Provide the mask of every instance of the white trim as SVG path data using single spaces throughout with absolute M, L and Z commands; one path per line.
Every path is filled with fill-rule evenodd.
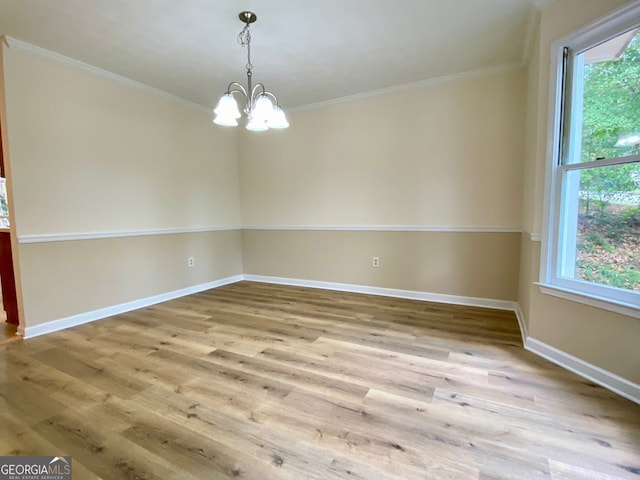
M 18 240 L 20 244 L 57 242 L 62 241 L 91 240 L 96 239 L 128 237 L 148 236 L 155 235 L 195 233 L 225 231 L 242 230 L 241 226 L 211 226 L 209 227 L 201 227 L 179 228 L 150 230 L 128 231 L 95 232 L 89 233 L 69 233 L 49 234 L 19 235 Z
M 475 79 L 518 70 L 524 67 L 521 62 L 510 63 L 453 74 L 418 81 L 369 91 L 346 96 L 315 103 L 288 108 L 286 112 L 294 112 L 312 110 L 343 103 L 349 103 L 373 97 L 390 94 L 398 92 L 465 80 L 470 79 Z
M 515 311 L 515 302 L 510 301 L 452 295 L 417 291 L 386 288 L 370 286 L 351 284 L 290 278 L 286 277 L 276 277 L 259 275 L 245 274 L 244 280 L 256 282 L 313 288 L 390 297 L 425 301 L 450 304 L 490 308 L 501 310 Z
M 556 198 L 554 176 L 555 167 L 554 163 L 557 158 L 557 152 L 560 139 L 559 133 L 560 119 L 560 95 L 562 95 L 560 74 L 562 67 L 562 56 L 559 51 L 564 43 L 555 41 L 552 45 L 550 51 L 550 61 L 549 92 L 547 100 L 547 122 L 545 159 L 542 231 L 540 262 L 540 278 L 547 278 L 552 270 L 552 254 L 551 236 L 554 232 L 555 226 L 555 210 Z
M 544 283 L 533 282 L 538 286 L 543 294 L 551 295 L 560 298 L 571 301 L 588 305 L 593 307 L 610 311 L 635 318 L 640 318 L 640 306 L 616 302 L 611 299 L 588 294 L 583 292 L 579 292 Z
M 245 230 L 289 230 L 312 231 L 389 231 L 412 232 L 456 232 L 479 233 L 519 233 L 523 230 L 517 227 L 500 227 L 448 226 L 408 225 L 249 225 L 241 227 Z
M 25 338 L 31 338 L 76 326 L 119 314 L 146 307 L 159 303 L 218 287 L 238 282 L 243 280 L 243 275 L 237 275 L 225 278 L 210 282 L 189 287 L 121 304 L 87 312 L 29 327 L 20 332 Z
M 523 347 L 525 346 L 528 337 L 528 333 L 525 321 L 524 315 L 519 304 L 516 301 L 515 305 L 514 312 L 516 316 L 518 323 L 520 329 Z
M 381 225 L 255 225 L 251 226 L 219 226 L 161 229 L 153 230 L 96 232 L 80 233 L 32 234 L 18 236 L 19 244 L 40 243 L 127 237 L 158 235 L 241 230 L 274 230 L 297 231 L 374 231 L 425 232 L 452 232 L 475 233 L 520 233 L 522 229 L 513 227 L 454 227 L 444 226 L 394 225 L 387 226 Z
M 541 242 L 542 238 L 542 234 L 540 233 L 533 233 L 526 231 L 522 230 L 524 231 L 522 233 L 528 237 L 530 241 L 535 242 Z
M 58 53 L 8 36 L 4 36 L 5 43 L 11 48 L 24 53 L 43 58 L 67 65 L 103 78 L 106 78 L 123 85 L 141 90 L 154 95 L 159 96 L 186 107 L 211 114 L 212 110 L 210 107 L 204 106 L 142 83 L 83 62 L 63 55 Z
M 597 384 L 618 394 L 640 405 L 640 385 L 625 379 L 615 374 L 596 366 L 545 343 L 534 338 L 528 337 L 525 344 L 525 349 L 552 362 L 553 363 Z
M 560 166 L 557 168 L 567 171 L 584 170 L 603 167 L 606 166 L 616 166 L 623 165 L 640 161 L 640 155 L 630 155 L 626 156 L 616 157 L 605 159 L 601 159 L 588 162 L 574 163 Z

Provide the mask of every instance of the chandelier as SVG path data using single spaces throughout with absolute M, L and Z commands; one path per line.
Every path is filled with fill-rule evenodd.
M 214 111 L 215 116 L 214 123 L 225 126 L 238 126 L 238 120 L 241 116 L 234 94 L 239 93 L 245 97 L 246 102 L 243 110 L 247 117 L 246 129 L 253 131 L 264 131 L 270 128 L 279 129 L 287 128 L 289 124 L 283 111 L 280 107 L 276 96 L 265 89 L 263 83 L 252 84 L 251 41 L 250 25 L 256 21 L 258 17 L 252 12 L 244 11 L 239 14 L 240 19 L 245 25 L 243 29 L 238 36 L 238 41 L 243 47 L 247 47 L 247 62 L 246 66 L 247 84 L 246 89 L 240 82 L 230 82 L 226 92 L 220 99 Z

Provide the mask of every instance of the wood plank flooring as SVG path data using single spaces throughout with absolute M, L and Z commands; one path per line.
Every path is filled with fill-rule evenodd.
M 14 341 L 20 340 L 20 337 L 16 335 L 17 326 L 12 324 L 7 323 L 4 319 L 0 319 L 0 346 Z
M 508 312 L 300 288 L 242 282 L 34 339 L 0 346 L 0 455 L 72 455 L 75 479 L 334 479 L 377 480 L 424 479 L 587 480 L 640 479 L 640 407 L 616 395 L 523 350 L 515 318 Z

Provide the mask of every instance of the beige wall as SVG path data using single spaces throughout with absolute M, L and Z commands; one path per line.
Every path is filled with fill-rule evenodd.
M 15 215 L 14 224 L 23 241 L 31 235 L 75 234 L 212 227 L 238 228 L 240 221 L 236 133 L 213 125 L 209 113 L 65 64 L 26 54 L 4 45 L 4 71 L 8 136 Z M 240 232 L 236 231 L 194 233 L 42 243 L 21 243 L 19 248 L 26 326 L 193 286 L 242 273 Z M 188 256 L 196 257 L 196 267 L 187 268 Z
M 290 113 L 290 129 L 259 135 L 250 132 L 242 135 L 240 147 L 240 169 L 242 212 L 244 225 L 405 225 L 499 227 L 521 228 L 521 206 L 523 137 L 524 71 L 518 70 L 426 87 L 412 89 L 318 109 Z
M 4 53 L 7 111 L 18 235 L 158 229 L 240 224 L 235 132 L 214 126 L 207 111 L 200 111 L 57 62 L 25 54 L 10 48 Z
M 543 294 L 533 282 L 539 281 L 540 263 L 540 242 L 534 242 L 524 235 L 521 248 L 519 303 L 523 311 L 530 336 L 577 357 L 640 384 L 640 351 L 637 347 L 637 340 L 640 336 L 640 320 Z M 534 233 L 542 230 L 544 199 L 544 175 L 549 163 L 546 156 L 548 137 L 550 54 L 551 43 L 585 25 L 626 2 L 625 0 L 557 0 L 542 11 L 535 49 L 529 64 L 527 78 L 527 107 L 528 117 L 535 115 L 536 119 L 527 122 L 526 142 L 525 179 L 529 183 L 524 190 L 524 203 L 523 207 L 524 229 Z
M 539 119 L 544 115 L 545 106 L 539 104 L 538 99 L 542 80 L 539 74 L 540 52 L 540 32 L 538 19 L 535 28 L 535 35 L 532 45 L 526 76 L 525 99 L 526 99 L 525 122 L 523 177 L 523 196 L 522 227 L 525 232 L 532 233 L 541 233 L 541 204 L 538 200 L 538 183 L 544 179 L 544 169 L 538 159 L 545 156 L 539 153 L 538 131 L 542 126 Z
M 240 170 L 243 223 L 250 226 L 269 226 L 271 230 L 245 230 L 243 249 L 245 273 L 325 281 L 466 296 L 513 300 L 517 298 L 519 234 L 508 233 L 285 230 L 278 226 L 404 226 L 491 229 L 520 229 L 521 212 L 524 72 L 511 70 L 482 77 L 423 87 L 290 114 L 291 128 L 263 135 L 242 134 L 240 145 Z M 381 258 L 380 269 L 371 266 L 373 255 Z
M 29 321 L 29 326 L 93 310 L 112 306 L 236 275 L 242 272 L 241 255 L 241 231 L 232 231 L 161 235 L 28 244 L 21 247 L 21 262 L 24 290 L 28 296 L 25 305 L 25 314 Z M 196 259 L 195 267 L 188 267 L 186 259 L 193 255 Z
M 516 299 L 520 234 L 493 233 L 317 231 L 243 230 L 244 273 L 290 278 L 332 282 L 481 298 L 512 300 Z M 372 256 L 380 257 L 380 267 L 372 267 Z

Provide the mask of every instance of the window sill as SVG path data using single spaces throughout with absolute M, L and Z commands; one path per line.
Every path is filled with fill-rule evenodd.
M 576 291 L 563 288 L 553 285 L 543 283 L 535 282 L 539 287 L 542 293 L 575 302 L 610 311 L 635 318 L 640 318 L 640 307 L 636 305 L 628 304 Z

